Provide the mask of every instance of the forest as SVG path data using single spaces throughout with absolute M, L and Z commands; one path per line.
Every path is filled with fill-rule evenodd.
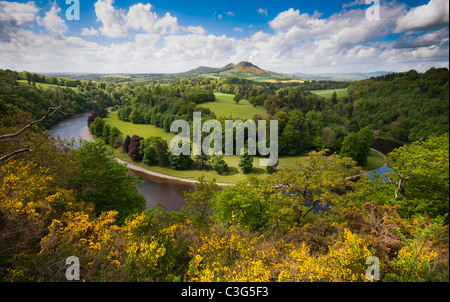
M 83 281 L 136 281 L 179 282 L 262 281 L 297 282 L 368 281 L 366 274 L 368 257 L 375 256 L 380 260 L 380 282 L 449 281 L 449 200 L 448 69 L 432 69 L 422 74 L 414 71 L 388 75 L 351 83 L 347 97 L 326 99 L 310 93 L 306 87 L 292 85 L 280 86 L 239 79 L 178 79 L 168 84 L 146 84 L 56 80 L 10 71 L 0 71 L 0 278 L 4 281 L 65 281 L 66 259 L 71 256 L 79 257 L 81 264 L 80 276 Z M 101 122 L 108 108 L 117 111 L 121 119 L 134 124 L 150 124 L 164 129 L 175 118 L 192 119 L 192 112 L 199 110 L 202 116 L 221 119 L 201 104 L 214 101 L 214 92 L 233 94 L 265 109 L 268 116 L 255 116 L 254 119 L 274 119 L 280 122 L 280 153 L 302 155 L 295 163 L 263 175 L 248 174 L 246 179 L 235 185 L 221 188 L 213 181 L 200 177 L 193 191 L 185 193 L 186 206 L 181 212 L 168 212 L 161 206 L 145 210 L 145 199 L 137 190 L 138 179 L 128 174 L 126 166 L 118 163 L 110 146 L 128 149 L 128 155 L 153 164 L 183 166 L 185 161 L 167 155 L 165 141 L 157 138 L 124 137 Z M 89 120 L 91 132 L 102 139 L 95 142 L 61 141 L 50 136 L 45 129 L 68 115 L 89 110 L 95 111 Z M 374 135 L 399 141 L 405 145 L 387 154 L 386 160 L 392 172 L 386 175 L 351 177 L 363 173 L 361 168 Z M 39 88 L 38 82 L 53 86 Z M 45 116 L 41 124 L 34 122 Z

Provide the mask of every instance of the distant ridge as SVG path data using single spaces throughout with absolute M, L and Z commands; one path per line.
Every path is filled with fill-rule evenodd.
M 249 62 L 243 61 L 236 65 L 232 63 L 230 63 L 225 66 L 221 68 L 216 68 L 201 66 L 195 69 L 186 72 L 187 74 L 210 73 L 220 73 L 225 72 L 237 74 L 252 74 L 256 75 L 267 74 L 274 74 L 274 72 L 264 70 L 257 66 Z
M 305 79 L 314 80 L 323 80 L 346 81 L 355 81 L 367 79 L 392 73 L 394 73 L 390 71 L 375 71 L 377 72 L 359 73 L 319 73 L 315 74 L 299 73 L 293 73 L 292 75 L 301 77 Z

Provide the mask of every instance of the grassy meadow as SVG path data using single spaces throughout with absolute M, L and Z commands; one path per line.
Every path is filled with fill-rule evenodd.
M 196 179 L 203 175 L 208 179 L 215 178 L 217 182 L 235 184 L 247 177 L 241 172 L 238 167 L 240 156 L 234 155 L 225 155 L 224 159 L 227 163 L 229 167 L 229 172 L 220 176 L 215 170 L 202 171 L 196 170 L 196 164 L 192 169 L 185 171 L 178 171 L 174 170 L 169 167 L 151 166 L 134 162 L 119 148 L 114 150 L 115 156 L 123 160 L 137 165 L 152 171 L 175 177 L 190 179 Z M 233 100 L 234 95 L 216 93 L 216 102 L 202 104 L 202 106 L 209 108 L 218 116 L 229 117 L 244 119 L 251 119 L 255 114 L 266 115 L 265 109 L 261 107 L 255 107 L 249 104 L 247 100 L 243 100 L 237 105 Z M 175 133 L 165 132 L 165 130 L 152 125 L 143 125 L 126 122 L 119 120 L 117 111 L 113 111 L 103 120 L 112 127 L 116 127 L 126 136 L 138 135 L 145 138 L 156 136 L 167 140 L 169 144 Z M 371 151 L 368 160 L 368 165 L 363 168 L 367 171 L 376 169 L 380 167 L 384 164 L 384 159 L 378 153 Z M 295 164 L 295 161 L 303 156 L 284 156 L 279 158 L 279 167 L 287 166 Z M 253 173 L 258 174 L 262 174 L 266 173 L 266 168 L 259 167 L 259 158 L 255 156 L 253 164 L 254 164 Z
M 36 85 L 36 87 L 40 87 L 45 89 L 50 88 L 60 87 L 61 88 L 69 88 L 76 91 L 77 89 L 76 87 L 72 87 L 62 86 L 54 84 L 40 83 L 35 83 Z M 27 83 L 29 82 L 26 80 L 17 80 L 17 82 L 22 83 L 28 84 Z
M 338 89 L 320 90 L 314 90 L 310 91 L 310 92 L 323 97 L 326 99 L 331 99 L 332 96 L 335 91 L 336 93 L 338 98 L 342 98 L 348 96 L 348 92 L 347 88 L 342 88 L 344 89 Z
M 257 114 L 263 116 L 263 117 L 267 115 L 266 111 L 262 106 L 255 107 L 248 102 L 248 100 L 241 100 L 238 105 L 233 101 L 234 95 L 221 93 L 215 93 L 216 98 L 215 102 L 212 102 L 201 104 L 201 107 L 209 108 L 213 112 L 215 113 L 217 117 L 223 117 L 230 118 L 228 117 L 243 119 L 241 120 L 251 119 Z

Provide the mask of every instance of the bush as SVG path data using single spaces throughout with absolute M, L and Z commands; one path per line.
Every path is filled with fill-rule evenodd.
M 213 155 L 211 161 L 212 167 L 219 175 L 228 171 L 228 166 L 226 162 L 224 160 L 224 155 Z
M 248 174 L 252 172 L 253 166 L 253 157 L 246 152 L 242 155 L 241 155 L 239 163 L 239 166 L 244 174 Z
M 142 161 L 143 157 L 143 155 L 140 151 L 139 146 L 140 148 L 140 142 L 144 139 L 134 134 L 130 141 L 129 150 L 127 154 L 133 161 Z

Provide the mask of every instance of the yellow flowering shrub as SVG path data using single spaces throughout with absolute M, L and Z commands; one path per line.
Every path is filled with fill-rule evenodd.
M 291 244 L 283 244 L 286 250 L 282 252 L 284 256 L 275 267 L 278 272 L 278 281 L 282 282 L 315 281 L 366 281 L 365 273 L 368 267 L 365 262 L 368 257 L 373 255 L 368 247 L 368 243 L 357 235 L 352 233 L 348 230 L 344 230 L 343 240 L 339 241 L 329 249 L 328 253 L 320 256 L 312 256 L 309 249 L 305 243 L 298 247 Z
M 270 271 L 264 262 L 266 256 L 264 252 L 255 248 L 256 243 L 262 239 L 262 236 L 251 239 L 245 237 L 237 232 L 235 227 L 231 227 L 223 233 L 214 228 L 210 234 L 200 234 L 201 244 L 190 246 L 190 254 L 192 259 L 189 265 L 188 274 L 190 281 L 209 282 L 267 282 L 270 278 Z
M 418 246 L 412 242 L 410 242 L 400 249 L 395 257 L 386 268 L 387 272 L 385 280 L 388 281 L 401 281 L 406 282 L 426 280 L 431 270 L 430 263 L 437 257 L 437 253 Z

